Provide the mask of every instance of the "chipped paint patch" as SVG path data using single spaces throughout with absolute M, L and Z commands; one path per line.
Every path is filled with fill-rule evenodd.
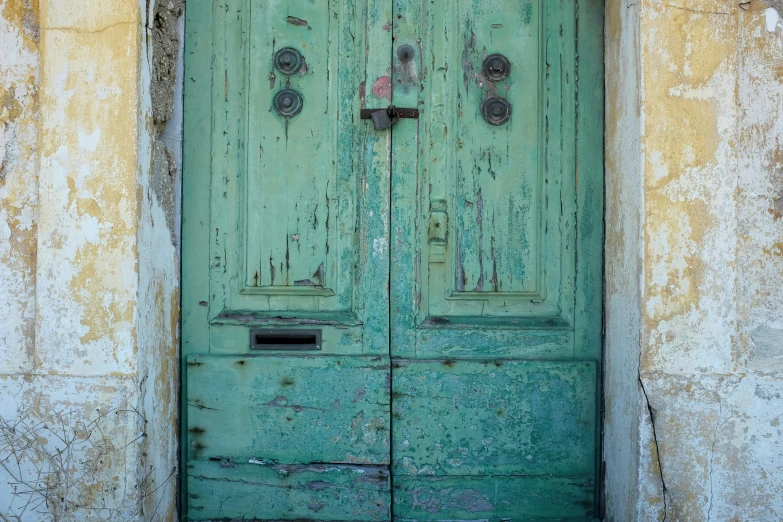
M 392 93 L 391 76 L 380 76 L 374 83 L 372 87 L 372 92 L 375 97 L 379 99 L 386 99 L 391 101 L 391 91 Z

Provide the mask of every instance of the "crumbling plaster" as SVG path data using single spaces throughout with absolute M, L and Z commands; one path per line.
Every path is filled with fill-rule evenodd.
M 605 436 L 604 441 L 606 514 L 608 520 L 780 520 L 783 516 L 783 446 L 783 286 L 783 224 L 778 206 L 783 188 L 783 27 L 769 24 L 770 6 L 762 2 L 641 0 L 607 2 L 607 180 Z M 629 387 L 631 375 L 638 375 L 636 390 Z
M 181 46 L 177 31 L 161 30 L 162 20 L 177 28 L 184 2 L 135 0 L 0 0 L 0 101 L 0 330 L 0 453 L 17 452 L 0 467 L 0 520 L 172 520 L 176 519 L 178 298 L 179 272 L 173 220 L 178 172 L 177 131 L 165 125 L 173 113 L 175 73 Z M 169 73 L 153 78 L 153 63 L 172 64 Z M 166 168 L 153 168 L 162 150 Z M 159 119 L 152 116 L 159 104 L 166 105 Z M 159 139 L 168 132 L 167 147 Z

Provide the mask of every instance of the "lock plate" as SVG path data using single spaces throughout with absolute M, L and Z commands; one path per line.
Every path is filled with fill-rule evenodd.
M 376 130 L 385 130 L 396 124 L 399 120 L 404 118 L 409 119 L 418 119 L 420 110 L 412 108 L 398 108 L 393 106 L 387 108 L 373 109 L 361 109 L 360 118 L 365 119 L 373 120 Z

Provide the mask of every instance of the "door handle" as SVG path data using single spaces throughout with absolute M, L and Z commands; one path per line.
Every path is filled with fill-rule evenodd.
M 372 120 L 375 126 L 375 130 L 385 130 L 390 128 L 402 118 L 415 119 L 419 118 L 419 110 L 411 108 L 398 108 L 391 104 L 388 108 L 374 109 L 361 109 L 360 118 Z

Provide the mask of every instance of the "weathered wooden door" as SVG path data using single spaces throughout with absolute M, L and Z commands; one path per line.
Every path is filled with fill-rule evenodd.
M 187 5 L 183 227 L 183 507 L 191 520 L 590 520 L 597 517 L 601 323 L 602 162 L 602 3 L 597 0 L 364 0 L 225 0 Z

